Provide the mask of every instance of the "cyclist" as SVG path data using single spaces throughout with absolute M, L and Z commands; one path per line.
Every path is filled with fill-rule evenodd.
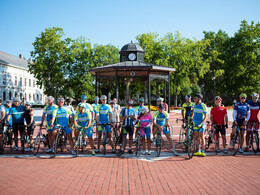
M 9 123 L 10 117 L 12 117 L 12 123 L 14 135 L 15 146 L 14 150 L 17 151 L 18 149 L 18 129 L 20 133 L 20 137 L 23 137 L 24 129 L 24 120 L 25 106 L 19 104 L 21 103 L 20 99 L 16 98 L 14 98 L 14 106 L 11 108 L 7 118 L 7 126 Z
M 246 129 L 247 123 L 250 118 L 250 105 L 245 102 L 247 97 L 248 96 L 244 93 L 241 93 L 239 97 L 240 97 L 240 102 L 236 103 L 234 107 L 233 113 L 233 117 L 234 121 L 233 123 L 232 132 L 230 136 L 230 145 L 232 148 L 233 144 L 232 140 L 233 138 L 235 133 L 238 126 L 240 127 L 240 133 L 241 137 L 240 148 L 239 152 L 242 153 L 243 153 L 243 148 L 242 150 L 244 139 L 244 134 Z
M 117 104 L 117 99 L 115 97 L 113 100 L 115 103 L 115 108 L 120 112 L 121 109 L 119 104 Z
M 143 107 L 141 110 L 141 114 L 138 116 L 137 121 L 139 121 L 140 127 L 140 134 L 142 138 L 142 144 L 143 148 L 142 153 L 144 155 L 146 154 L 151 155 L 151 144 L 150 139 L 151 131 L 152 119 L 151 113 L 150 113 L 148 108 L 147 107 Z M 146 135 L 148 150 L 146 150 L 145 137 Z M 145 128 L 147 129 L 144 129 Z
M 227 111 L 225 107 L 221 106 L 222 98 L 218 96 L 216 96 L 215 99 L 215 108 L 214 106 L 211 110 L 210 117 L 211 124 L 216 124 L 216 139 L 219 140 L 219 132 L 221 133 L 223 144 L 223 149 L 224 147 L 223 153 L 226 154 L 229 152 L 226 149 L 226 133 L 225 126 L 227 129 L 228 125 L 228 120 Z M 220 152 L 219 142 L 218 141 L 217 152 Z M 213 132 L 214 127 L 213 126 L 213 125 L 211 127 Z
M 141 109 L 144 108 L 144 99 L 140 98 L 139 101 L 140 105 L 135 108 L 137 113 L 137 116 L 140 116 L 141 112 Z M 135 140 L 134 138 L 133 142 L 136 142 L 137 132 L 137 130 L 135 130 Z M 137 122 L 136 127 L 139 127 L 141 125 L 138 123 Z
M 47 103 L 49 104 L 45 106 L 43 110 L 43 113 L 40 126 L 42 126 L 46 116 L 47 114 L 46 123 L 46 127 L 48 135 L 48 139 L 50 146 L 53 146 L 53 142 L 56 140 L 53 140 L 54 135 L 53 130 L 54 129 L 50 127 L 52 118 L 53 111 L 57 108 L 58 108 L 58 106 L 54 104 L 54 97 L 50 96 L 47 99 Z M 54 153 L 54 149 L 52 148 L 48 149 L 47 148 L 46 152 L 50 152 L 53 151 Z M 56 119 L 53 124 L 55 127 L 56 123 Z
M 114 100 L 110 100 L 110 103 L 109 103 L 111 107 L 112 116 L 111 119 L 111 124 L 114 128 L 115 126 L 118 127 L 118 122 L 120 122 L 119 112 L 115 107 L 114 108 L 115 104 Z
M 97 114 L 96 119 L 98 124 L 99 123 L 102 125 L 98 126 L 98 142 L 97 140 L 98 147 L 96 150 L 96 152 L 99 152 L 100 150 L 101 141 L 103 128 L 103 124 L 106 124 L 111 123 L 112 113 L 112 111 L 110 105 L 106 104 L 107 100 L 107 96 L 103 95 L 100 98 L 100 99 L 102 103 L 97 106 Z M 115 151 L 114 146 L 111 139 L 111 132 L 110 125 L 104 125 L 106 132 L 107 130 L 107 134 L 109 141 L 109 142 L 112 148 L 112 152 L 114 153 Z
M 29 136 L 30 143 L 29 148 L 25 149 L 25 151 L 32 151 L 33 149 L 33 135 L 35 127 L 35 122 L 33 118 L 33 108 L 32 110 L 31 105 L 27 100 L 25 103 L 25 108 L 26 108 L 24 116 L 26 121 L 27 128 L 27 132 Z
M 158 106 L 160 110 L 155 112 L 153 116 L 154 135 L 156 135 L 156 134 L 158 130 L 163 131 L 163 132 L 167 138 L 169 142 L 170 146 L 173 151 L 174 155 L 178 156 L 178 153 L 175 151 L 173 141 L 171 137 L 171 135 L 168 127 L 169 115 L 165 110 L 165 105 L 163 104 L 159 104 L 159 106 Z M 155 138 L 154 139 L 155 141 Z
M 185 98 L 186 102 L 182 105 L 181 115 L 182 115 L 183 124 L 182 128 L 185 128 L 186 127 L 188 122 L 188 118 L 190 115 L 192 111 L 191 110 L 193 106 L 193 104 L 195 103 L 191 102 L 191 95 L 186 95 Z M 184 133 L 187 134 L 187 132 Z
M 90 125 L 95 125 L 95 129 L 96 135 L 95 139 L 97 139 L 98 136 L 97 131 L 96 120 L 96 116 L 97 112 L 96 111 L 97 107 L 99 104 L 99 98 L 97 95 L 94 99 L 94 104 L 93 102 L 92 107 L 94 111 L 94 120 L 92 124 Z M 95 133 L 93 132 L 92 132 L 93 134 Z
M 56 124 L 61 126 L 62 130 L 64 130 L 69 140 L 70 145 L 72 154 L 75 155 L 76 153 L 74 149 L 74 145 L 72 137 L 72 133 L 71 128 L 72 124 L 69 124 L 69 116 L 67 115 L 71 115 L 74 116 L 74 113 L 69 110 L 68 108 L 64 107 L 64 102 L 65 102 L 64 98 L 60 97 L 57 102 L 58 102 L 58 108 L 57 108 L 53 111 L 51 123 L 50 127 L 52 130 L 55 119 L 56 119 Z M 53 135 L 54 133 L 53 140 L 57 139 L 56 138 L 57 134 L 57 126 L 55 126 L 53 130 Z M 52 148 L 53 153 L 54 152 L 54 148 Z
M 4 129 L 5 121 L 5 117 L 6 113 L 5 108 L 2 104 L 2 100 L 0 97 L 0 148 L 1 152 L 3 150 L 2 145 L 2 137 Z
M 120 113 L 120 117 L 121 121 L 123 121 L 123 130 L 125 134 L 129 133 L 129 146 L 128 153 L 132 154 L 134 152 L 131 149 L 133 142 L 134 124 L 135 119 L 136 121 L 136 114 L 137 114 L 135 109 L 133 107 L 132 109 L 133 101 L 130 99 L 128 99 L 126 103 L 126 107 L 122 109 Z M 122 152 L 124 152 L 123 150 Z
M 205 104 L 201 101 L 203 97 L 201 94 L 196 94 L 194 97 L 194 104 L 192 108 L 192 111 L 191 116 L 193 121 L 194 127 L 194 132 L 196 139 L 197 147 L 198 151 L 195 153 L 193 154 L 196 156 L 200 156 L 205 157 L 206 155 L 204 149 L 205 151 L 205 138 L 204 134 L 205 128 L 205 123 L 207 115 L 207 108 Z M 200 149 L 200 144 L 201 146 L 202 149 Z
M 257 131 L 258 133 L 259 127 L 259 121 L 260 123 L 259 116 L 260 106 L 259 95 L 257 93 L 253 93 L 251 97 L 252 97 L 252 101 L 251 99 L 248 103 L 250 106 L 250 115 L 249 124 L 246 135 L 246 146 L 247 144 L 245 151 L 248 151 L 249 147 L 249 136 L 252 130 L 252 123 L 255 123 L 255 131 Z M 259 150 L 259 146 L 257 146 L 258 151 Z
M 87 131 L 84 129 L 85 134 L 87 135 L 89 140 L 92 151 L 92 155 L 95 155 L 94 145 L 93 143 L 92 134 L 92 130 L 90 126 L 91 124 L 91 115 L 89 111 L 85 111 L 85 105 L 82 103 L 81 103 L 77 106 L 79 106 L 79 112 L 77 112 L 74 118 L 74 124 L 76 127 L 75 131 L 74 132 L 76 140 L 78 139 L 79 133 L 78 127 L 86 127 L 87 129 Z M 74 144 L 77 145 L 78 143 Z M 84 140 L 85 142 L 85 137 Z
M 160 104 L 164 104 L 165 106 L 165 111 L 168 112 L 168 104 L 163 102 L 164 100 L 164 98 L 159 97 L 157 100 L 157 111 L 161 110 L 160 109 L 159 106 Z
M 94 118 L 94 112 L 93 108 L 90 104 L 86 102 L 87 100 L 87 96 L 85 95 L 81 95 L 81 103 L 84 103 L 85 105 L 85 110 L 90 112 L 92 117 L 91 116 L 91 121 L 93 124 Z M 78 112 L 78 107 L 77 105 L 76 112 Z

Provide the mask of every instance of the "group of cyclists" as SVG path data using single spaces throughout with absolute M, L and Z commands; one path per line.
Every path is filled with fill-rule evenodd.
M 101 151 L 100 150 L 103 129 L 107 132 L 108 140 L 113 152 L 115 152 L 115 146 L 112 140 L 111 127 L 117 127 L 118 131 L 123 131 L 123 134 L 129 134 L 129 140 L 128 153 L 133 154 L 132 146 L 135 141 L 139 130 L 142 140 L 142 149 L 141 153 L 144 155 L 151 155 L 151 146 L 158 130 L 163 132 L 167 139 L 174 155 L 178 155 L 174 148 L 174 144 L 171 135 L 169 122 L 168 105 L 164 103 L 162 98 L 157 98 L 157 111 L 152 115 L 150 111 L 144 104 L 143 98 L 139 99 L 140 105 L 134 108 L 132 99 L 126 100 L 126 107 L 121 109 L 117 102 L 116 98 L 107 102 L 107 98 L 104 94 L 100 98 L 95 96 L 93 105 L 87 103 L 87 95 L 81 95 L 81 101 L 74 110 L 70 99 L 65 100 L 61 97 L 57 99 L 57 106 L 54 102 L 54 98 L 50 95 L 47 99 L 47 105 L 44 107 L 40 125 L 41 127 L 46 119 L 46 126 L 50 148 L 45 152 L 54 152 L 55 141 L 57 134 L 57 125 L 60 125 L 61 129 L 65 131 L 70 145 L 72 154 L 76 154 L 75 149 L 77 142 L 73 140 L 73 132 L 77 141 L 79 134 L 79 128 L 83 128 L 90 144 L 92 156 Z M 26 126 L 30 141 L 29 146 L 24 151 L 31 151 L 33 144 L 33 132 L 35 127 L 35 123 L 33 119 L 33 111 L 29 102 L 25 102 L 25 105 L 21 105 L 21 101 L 17 98 L 14 98 L 12 107 L 12 101 L 7 101 L 7 108 L 2 105 L 2 101 L 0 98 L 0 140 L 2 137 L 4 126 L 8 126 L 13 130 L 15 145 L 14 150 L 18 150 L 18 132 L 19 130 L 21 138 Z M 240 96 L 240 102 L 236 103 L 234 107 L 233 116 L 234 122 L 233 122 L 230 145 L 232 146 L 232 139 L 236 131 L 236 127 L 240 127 L 241 139 L 239 152 L 243 153 L 244 132 L 247 131 L 246 140 L 246 152 L 249 148 L 248 137 L 252 127 L 252 123 L 255 123 L 254 130 L 258 132 L 259 126 L 259 112 L 260 106 L 259 95 L 255 93 L 252 94 L 252 99 L 246 104 L 246 94 L 242 93 Z M 201 94 L 196 94 L 193 98 L 189 95 L 185 96 L 186 101 L 182 106 L 182 119 L 185 126 L 192 123 L 194 133 L 196 140 L 196 149 L 195 156 L 206 156 L 205 151 L 205 123 L 207 119 L 207 107 L 202 101 L 203 98 Z M 222 104 L 222 100 L 220 96 L 215 96 L 215 103 L 210 112 L 210 120 L 212 127 L 216 128 L 217 136 L 221 135 L 223 143 L 223 153 L 227 154 L 226 143 L 226 128 L 228 128 L 228 117 L 226 108 Z M 121 153 L 124 153 L 125 148 L 121 148 Z M 218 152 L 220 152 L 220 148 L 218 144 Z M 96 147 L 94 141 L 97 140 Z M 2 145 L 0 145 L 1 150 L 3 150 Z M 25 119 L 26 125 L 23 124 Z

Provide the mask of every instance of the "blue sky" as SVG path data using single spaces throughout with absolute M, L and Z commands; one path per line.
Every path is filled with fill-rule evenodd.
M 199 40 L 203 38 L 203 31 L 212 31 L 217 32 L 220 28 L 231 36 L 237 31 L 242 20 L 260 22 L 260 0 L 198 0 L 180 1 L 172 0 L 106 0 L 57 0 L 0 0 L 0 50 L 17 56 L 21 53 L 24 57 L 29 58 L 33 48 L 32 44 L 37 36 L 48 27 L 62 27 L 65 33 L 64 38 L 69 37 L 75 39 L 80 36 L 85 36 L 93 44 L 111 44 L 120 48 L 132 40 L 135 41 L 135 37 L 139 34 L 150 32 L 156 32 L 163 37 L 166 33 L 179 31 L 183 37 L 190 38 L 195 38 Z

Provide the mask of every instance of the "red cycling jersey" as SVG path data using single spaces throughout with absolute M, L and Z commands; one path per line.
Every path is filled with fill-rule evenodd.
M 227 111 L 225 107 L 219 106 L 220 107 L 216 106 L 215 107 L 211 109 L 211 114 L 210 114 L 213 118 L 214 125 L 215 124 L 219 125 L 222 124 L 224 125 L 225 124 L 224 121 L 225 123 L 224 119 L 227 114 Z

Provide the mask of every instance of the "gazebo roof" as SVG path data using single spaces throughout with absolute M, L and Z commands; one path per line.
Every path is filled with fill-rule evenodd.
M 91 74 L 95 75 L 95 74 L 99 72 L 103 72 L 117 70 L 122 70 L 120 71 L 127 70 L 142 70 L 146 71 L 148 70 L 162 72 L 169 72 L 170 74 L 174 72 L 175 70 L 175 68 L 165 67 L 165 66 L 148 63 L 144 62 L 136 61 L 123 61 L 125 62 L 121 62 L 113 64 L 103 66 L 90 69 Z
M 123 46 L 119 53 L 128 52 L 130 52 L 135 51 L 144 53 L 144 51 L 141 46 L 132 42 Z

